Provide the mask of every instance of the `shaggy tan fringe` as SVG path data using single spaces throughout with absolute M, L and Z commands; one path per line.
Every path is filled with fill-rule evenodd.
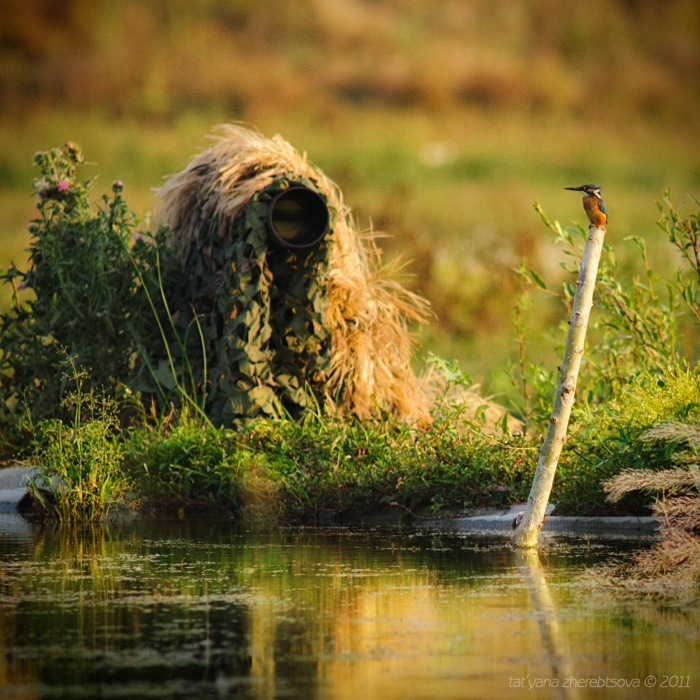
M 667 497 L 661 500 L 652 506 L 652 510 L 654 514 L 665 519 L 669 526 L 685 530 L 690 532 L 696 530 L 700 531 L 700 498 L 696 495 L 685 494 L 677 497 Z
M 429 314 L 427 301 L 408 291 L 390 277 L 391 270 L 381 266 L 372 231 L 361 235 L 337 186 L 278 134 L 269 140 L 258 132 L 239 125 L 223 125 L 216 128 L 212 146 L 195 157 L 184 170 L 170 178 L 157 192 L 159 202 L 157 217 L 160 222 L 169 226 L 184 264 L 203 227 L 214 226 L 222 236 L 254 194 L 280 176 L 312 179 L 327 198 L 329 206 L 336 213 L 336 223 L 332 234 L 329 265 L 328 306 L 324 323 L 331 332 L 331 372 L 328 384 L 329 396 L 337 397 L 338 409 L 356 414 L 361 419 L 369 418 L 379 409 L 390 410 L 403 420 L 420 423 L 429 420 L 429 399 L 425 385 L 417 378 L 410 365 L 414 342 L 407 326 L 413 322 L 425 322 Z

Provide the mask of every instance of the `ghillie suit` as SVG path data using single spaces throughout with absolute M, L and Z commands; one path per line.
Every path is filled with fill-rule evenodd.
M 176 336 L 170 342 L 172 361 L 180 363 L 195 395 L 206 393 L 204 408 L 215 424 L 231 424 L 255 416 L 297 415 L 314 400 L 367 420 L 379 410 L 389 410 L 402 420 L 425 421 L 430 401 L 410 365 L 413 344 L 407 325 L 427 317 L 427 302 L 404 289 L 379 266 L 371 235 L 362 239 L 336 185 L 279 136 L 270 139 L 238 125 L 220 126 L 213 144 L 158 190 L 160 221 L 170 227 L 177 260 L 164 263 L 165 291 Z M 330 213 L 329 231 L 315 246 L 290 250 L 272 241 L 266 219 L 270 202 L 281 190 L 301 184 L 322 196 Z M 167 369 L 163 362 L 156 374 L 167 382 Z

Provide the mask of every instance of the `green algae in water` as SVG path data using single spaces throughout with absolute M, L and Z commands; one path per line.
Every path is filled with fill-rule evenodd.
M 136 523 L 107 531 L 87 528 L 42 529 L 25 523 L 13 531 L 0 523 L 0 698 L 222 698 L 452 698 L 569 697 L 696 697 L 699 687 L 700 611 L 696 603 L 617 599 L 577 583 L 584 568 L 630 549 L 620 543 L 557 541 L 538 554 L 514 552 L 507 541 L 400 530 L 294 529 L 255 534 L 222 522 Z M 599 680 L 616 683 L 615 691 L 590 686 Z

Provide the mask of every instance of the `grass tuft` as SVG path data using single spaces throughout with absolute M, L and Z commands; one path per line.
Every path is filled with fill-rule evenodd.
M 73 412 L 73 419 L 68 424 L 59 419 L 41 421 L 35 428 L 34 448 L 38 472 L 29 482 L 29 492 L 44 515 L 65 522 L 101 521 L 113 506 L 124 503 L 133 486 L 133 481 L 123 468 L 124 449 L 118 433 L 117 404 L 91 391 L 81 394 L 80 385 L 77 392 L 68 394 L 64 400 L 64 406 Z

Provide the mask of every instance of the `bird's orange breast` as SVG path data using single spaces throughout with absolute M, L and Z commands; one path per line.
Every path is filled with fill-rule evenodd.
M 583 199 L 584 208 L 588 217 L 590 224 L 596 226 L 604 226 L 607 221 L 607 216 L 600 208 L 597 197 L 593 196 L 585 196 Z

